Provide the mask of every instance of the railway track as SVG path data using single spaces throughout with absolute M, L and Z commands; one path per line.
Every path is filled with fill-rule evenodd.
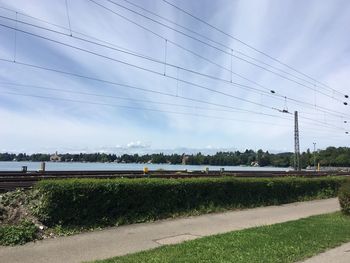
M 35 172 L 16 172 L 0 171 L 0 192 L 9 191 L 19 188 L 29 188 L 36 184 L 39 180 L 50 179 L 83 178 L 97 178 L 101 179 L 124 178 L 134 179 L 147 177 L 156 178 L 180 178 L 203 177 L 217 177 L 222 176 L 245 177 L 283 177 L 290 176 L 313 177 L 319 177 L 331 175 L 338 176 L 349 176 L 350 172 L 337 172 L 323 171 L 319 172 L 309 171 L 302 171 L 298 172 L 292 171 L 226 171 L 222 172 L 218 171 L 182 171 L 158 170 L 150 171 L 145 175 L 143 171 L 133 170 L 124 171 L 118 170 L 112 170 L 108 171 L 57 171 Z

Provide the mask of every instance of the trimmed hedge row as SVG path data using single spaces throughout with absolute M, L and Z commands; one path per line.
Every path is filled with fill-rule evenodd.
M 180 214 L 209 212 L 225 209 L 254 207 L 268 205 L 273 205 L 313 199 L 335 197 L 341 184 L 346 180 L 340 177 L 308 178 L 249 178 L 245 179 L 228 177 L 220 178 L 159 179 L 84 179 L 44 180 L 39 182 L 36 187 L 39 194 L 40 201 L 35 210 L 38 217 L 49 226 L 58 224 L 80 226 L 103 224 L 108 225 L 130 223 L 146 221 L 169 217 Z
M 338 194 L 339 201 L 341 208 L 342 212 L 347 215 L 350 215 L 350 180 L 347 180 L 341 187 L 339 190 L 339 196 Z

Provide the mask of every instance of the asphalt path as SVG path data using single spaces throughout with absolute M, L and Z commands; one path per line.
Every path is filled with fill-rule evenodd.
M 304 263 L 349 263 L 350 261 L 350 243 L 346 243 L 341 246 L 338 247 L 327 251 L 311 258 L 303 262 Z
M 110 228 L 104 230 L 85 233 L 71 236 L 32 242 L 22 246 L 10 247 L 0 247 L 0 262 L 9 263 L 15 262 L 22 263 L 37 263 L 44 262 L 59 263 L 63 262 L 67 263 L 71 263 L 103 259 L 136 252 L 153 248 L 168 244 L 173 244 L 205 236 L 239 230 L 256 226 L 267 225 L 289 221 L 307 217 L 315 215 L 334 212 L 340 210 L 337 198 L 295 203 L 278 206 L 272 206 L 221 213 L 158 221 L 149 223 L 136 224 Z M 322 261 L 307 261 L 308 263 L 315 262 L 324 262 Z M 339 262 L 337 261 L 323 261 L 326 262 Z

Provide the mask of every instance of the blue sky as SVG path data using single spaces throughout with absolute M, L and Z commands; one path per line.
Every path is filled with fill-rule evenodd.
M 129 1 L 216 41 L 211 43 L 216 49 L 128 11 L 105 0 L 68 0 L 69 20 L 66 11 L 65 0 L 1 0 L 0 8 L 0 32 L 0 151 L 51 152 L 57 150 L 61 152 L 90 152 L 101 151 L 112 152 L 195 151 L 214 152 L 221 149 L 264 149 L 272 151 L 293 151 L 293 117 L 276 110 L 300 111 L 300 142 L 302 150 L 313 147 L 315 141 L 319 149 L 329 146 L 349 146 L 349 136 L 344 133 L 350 130 L 349 106 L 343 106 L 343 94 L 349 94 L 348 78 L 350 71 L 350 48 L 349 44 L 350 2 L 334 0 L 317 1 L 273 0 L 200 0 L 168 0 L 233 36 L 329 86 L 328 88 L 268 58 L 260 53 L 188 16 L 161 0 L 133 0 Z M 278 73 L 302 84 L 297 84 L 229 55 L 232 48 L 234 55 L 252 62 L 252 58 L 284 71 Z M 193 33 L 152 15 L 122 0 L 112 0 L 117 4 L 125 6 L 193 36 Z M 104 81 L 98 81 L 26 66 L 22 64 L 34 65 L 86 76 Z M 152 58 L 159 63 L 115 51 L 116 47 Z M 90 53 L 30 35 L 10 28 L 14 28 L 86 50 Z M 17 20 L 64 33 L 59 34 L 11 20 L 16 18 L 17 10 Z M 245 78 L 232 74 L 232 81 L 255 89 L 249 89 L 232 85 L 230 73 L 231 63 L 233 72 Z M 221 81 L 185 71 L 181 67 L 227 81 Z M 117 62 L 122 61 L 157 72 L 156 74 Z M 77 39 L 81 37 L 113 48 L 108 48 Z M 262 93 L 273 89 L 280 97 Z M 126 20 L 115 13 L 143 26 L 142 28 Z M 325 108 L 338 114 L 324 113 Z M 164 73 L 165 48 L 167 66 Z M 70 38 L 69 22 L 74 36 Z M 95 3 L 115 11 L 110 12 Z M 51 25 L 32 18 L 48 21 Z M 153 30 L 158 36 L 144 29 Z M 209 42 L 197 35 L 202 42 Z M 119 87 L 111 82 L 125 85 Z M 297 105 L 293 100 L 303 101 Z M 186 48 L 189 52 L 175 45 Z

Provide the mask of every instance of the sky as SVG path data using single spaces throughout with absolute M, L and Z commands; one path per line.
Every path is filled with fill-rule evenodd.
M 349 106 L 342 103 L 350 101 L 343 96 L 349 94 L 350 56 L 349 26 L 350 22 L 350 2 L 345 0 L 304 1 L 300 0 L 196 0 L 166 0 L 189 13 L 186 13 L 162 0 L 66 0 L 44 0 L 1 0 L 0 8 L 0 152 L 109 152 L 113 153 L 178 152 L 201 152 L 211 153 L 221 150 L 265 149 L 274 152 L 294 151 L 294 110 L 299 112 L 300 150 L 313 149 L 314 141 L 318 150 L 330 146 L 349 146 L 350 116 Z M 206 24 L 189 15 L 202 19 Z

